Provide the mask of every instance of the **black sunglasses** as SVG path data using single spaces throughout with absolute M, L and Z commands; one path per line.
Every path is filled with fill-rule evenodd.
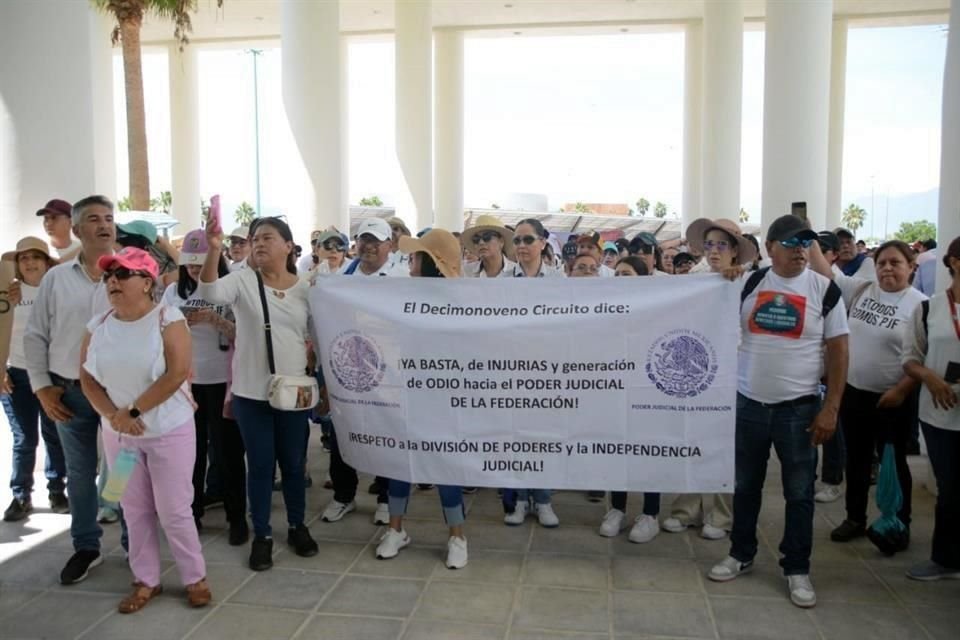
M 117 280 L 124 281 L 136 276 L 151 278 L 152 276 L 145 272 L 129 269 L 125 267 L 119 267 L 111 270 L 104 271 L 102 275 L 102 279 L 105 283 L 112 277 L 116 277 Z
M 501 238 L 501 234 L 497 232 L 493 231 L 485 231 L 473 235 L 472 239 L 474 244 L 477 244 L 481 242 L 488 243 L 495 238 Z
M 344 247 L 343 243 L 335 241 L 327 241 L 322 244 L 323 249 L 330 251 L 343 251 Z
M 513 243 L 516 247 L 522 244 L 531 245 L 540 239 L 536 236 L 530 235 L 525 235 L 523 236 L 515 236 L 513 239 Z

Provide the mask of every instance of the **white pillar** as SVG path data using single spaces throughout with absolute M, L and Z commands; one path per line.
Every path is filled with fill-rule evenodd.
M 397 214 L 416 227 L 415 231 L 433 225 L 432 147 L 432 4 L 429 0 L 395 0 L 396 121 L 396 150 L 405 185 L 397 206 Z
M 846 19 L 838 19 L 833 22 L 832 33 L 829 125 L 828 142 L 828 159 L 826 215 L 825 229 L 833 229 L 841 226 L 841 216 L 843 208 L 842 196 L 843 140 L 844 136 L 845 106 L 846 62 L 848 24 Z
M 435 187 L 434 195 L 436 226 L 452 231 L 462 231 L 464 221 L 464 71 L 464 45 L 462 31 L 438 31 L 435 36 L 434 62 L 435 66 L 435 101 L 434 106 L 435 128 Z
M 183 235 L 189 231 L 200 227 L 201 221 L 199 170 L 199 98 L 198 53 L 194 44 L 186 46 L 181 54 L 178 45 L 170 45 L 169 50 L 170 114 L 171 122 L 172 206 L 171 215 L 179 220 L 180 224 L 174 231 L 174 235 Z
M 947 247 L 952 240 L 960 235 L 960 182 L 956 179 L 960 171 L 960 0 L 952 0 L 944 77 L 942 116 L 942 128 L 939 209 L 937 228 L 938 243 L 940 255 L 945 255 Z M 937 288 L 942 291 L 950 284 L 949 272 L 944 268 L 937 268 Z
M 344 176 L 345 124 L 343 98 L 344 59 L 339 26 L 339 1 L 307 2 L 296 0 L 283 0 L 281 7 L 282 90 L 285 110 L 310 182 L 305 212 L 291 212 L 297 238 L 307 235 L 311 229 L 334 226 L 344 231 L 349 230 L 349 217 Z
M 683 150 L 683 184 L 681 218 L 683 234 L 690 222 L 701 217 L 701 163 L 702 73 L 703 62 L 702 43 L 702 26 L 698 24 L 688 24 L 685 33 L 684 117 Z
M 740 177 L 741 161 L 743 20 L 743 8 L 740 0 L 728 0 L 724 2 L 704 2 L 703 44 L 702 146 L 701 167 L 701 215 L 712 218 L 725 218 L 737 220 L 740 208 Z
M 830 92 L 830 59 L 833 0 L 807 0 L 803 2 L 783 2 L 779 0 L 767 0 L 766 9 L 762 206 L 761 219 L 764 231 L 775 218 L 791 212 L 791 202 L 807 202 L 808 218 L 813 229 L 822 229 L 826 223 L 826 193 Z
M 91 191 L 116 199 L 116 164 L 113 66 L 114 49 L 110 40 L 115 21 L 103 12 L 94 11 L 90 13 L 89 20 L 91 35 L 91 82 L 93 106 L 94 164 L 94 184 Z

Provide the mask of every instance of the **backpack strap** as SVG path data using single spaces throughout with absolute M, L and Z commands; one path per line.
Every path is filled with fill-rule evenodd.
M 350 264 L 344 272 L 344 275 L 350 275 L 354 274 L 360 263 L 360 258 L 355 258 Z
M 928 300 L 924 300 L 921 304 L 922 324 L 925 335 L 928 335 L 928 318 L 930 306 L 929 298 Z
M 742 288 L 740 298 L 741 304 L 741 308 L 743 303 L 758 286 L 765 277 L 770 268 L 769 266 L 761 268 L 756 271 L 752 272 Z
M 824 318 L 829 314 L 842 298 L 842 293 L 838 285 L 831 280 L 825 293 L 822 301 L 821 312 L 821 317 Z

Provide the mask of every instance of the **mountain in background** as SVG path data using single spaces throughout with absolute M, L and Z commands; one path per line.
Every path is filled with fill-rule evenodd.
M 939 201 L 939 188 L 928 191 L 890 196 L 888 208 L 886 193 L 875 193 L 873 199 L 869 193 L 851 200 L 868 212 L 864 226 L 857 235 L 865 238 L 882 238 L 893 235 L 899 228 L 902 222 L 914 222 L 920 220 L 926 220 L 936 224 L 938 219 Z M 847 207 L 851 201 L 845 200 L 843 206 Z

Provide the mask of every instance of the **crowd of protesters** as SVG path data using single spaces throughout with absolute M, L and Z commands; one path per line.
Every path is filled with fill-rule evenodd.
M 229 545 L 250 544 L 249 567 L 260 572 L 273 566 L 271 507 L 277 465 L 288 527 L 286 542 L 296 555 L 309 557 L 321 550 L 306 525 L 307 455 L 311 418 L 323 424 L 332 495 L 321 511 L 322 526 L 334 526 L 357 509 L 358 474 L 340 454 L 312 341 L 309 293 L 319 278 L 344 276 L 452 278 L 676 277 L 721 276 L 741 285 L 735 451 L 734 494 L 679 494 L 661 515 L 661 494 L 644 492 L 638 516 L 627 518 L 627 493 L 612 491 L 597 533 L 613 538 L 629 527 L 629 542 L 650 544 L 660 532 L 678 533 L 694 527 L 706 541 L 730 540 L 729 553 L 706 572 L 716 582 L 730 581 L 753 569 L 758 549 L 757 527 L 763 498 L 771 447 L 780 462 L 784 521 L 779 560 L 792 603 L 803 608 L 817 604 L 811 573 L 815 504 L 846 498 L 846 519 L 829 534 L 835 544 L 866 536 L 889 556 L 917 543 L 910 540 L 912 480 L 907 455 L 915 452 L 922 432 L 938 491 L 930 558 L 906 572 L 917 581 L 960 577 L 960 238 L 951 241 L 941 257 L 933 240 L 912 246 L 889 240 L 868 254 L 848 229 L 817 232 L 795 215 L 772 222 L 762 242 L 726 219 L 699 219 L 688 225 L 683 242 L 665 248 L 652 233 L 606 241 L 594 231 L 566 235 L 562 243 L 535 217 L 508 226 L 486 214 L 461 233 L 429 228 L 414 236 L 400 218 L 365 218 L 351 238 L 336 228 L 314 231 L 309 253 L 299 258 L 290 227 L 280 218 L 259 218 L 224 235 L 212 225 L 188 232 L 177 248 L 145 221 L 116 225 L 112 201 L 97 195 L 72 204 L 53 199 L 38 211 L 50 241 L 26 236 L 3 259 L 15 262 L 16 280 L 7 288 L 15 316 L 2 400 L 14 436 L 11 502 L 3 520 L 23 521 L 33 512 L 33 475 L 39 438 L 43 437 L 49 507 L 54 513 L 70 513 L 74 553 L 60 573 L 61 584 L 75 584 L 103 562 L 102 525 L 119 519 L 134 589 L 118 605 L 123 614 L 140 610 L 161 591 L 159 529 L 163 529 L 191 606 L 205 606 L 212 598 L 199 537 L 206 509 L 223 504 L 229 526 Z M 374 553 L 382 560 L 393 558 L 412 541 L 403 524 L 413 487 L 407 482 L 377 476 L 369 489 L 378 496 L 372 524 L 386 526 Z M 441 510 L 449 531 L 445 565 L 455 570 L 468 565 L 465 495 L 476 488 L 438 485 Z M 560 527 L 549 488 L 503 487 L 504 525 L 521 526 L 529 514 L 543 527 Z M 268 383 L 272 374 L 318 376 L 319 406 L 280 410 L 268 403 Z M 868 494 L 880 460 L 880 475 L 900 489 L 897 507 L 870 523 Z M 945 292 L 933 286 L 941 269 L 951 278 Z M 604 502 L 607 493 L 597 486 L 585 499 Z

